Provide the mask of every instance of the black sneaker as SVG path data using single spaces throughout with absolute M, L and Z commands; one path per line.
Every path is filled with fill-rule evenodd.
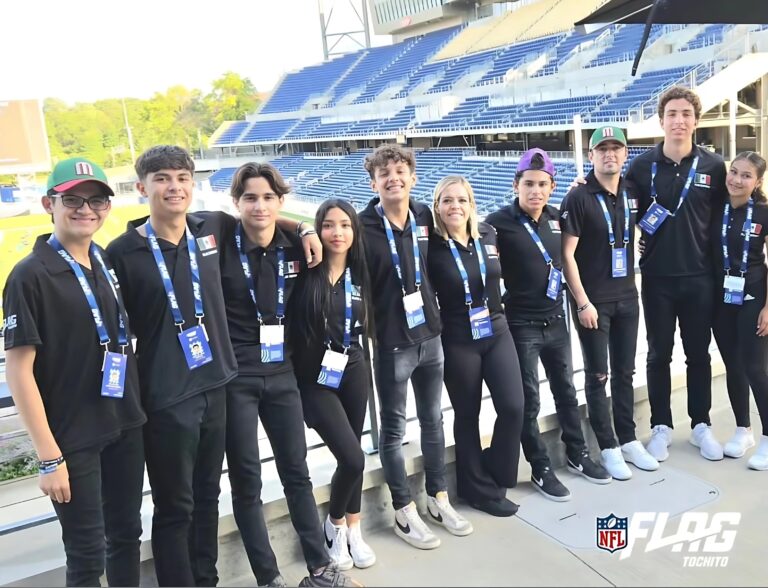
M 533 472 L 531 478 L 531 482 L 536 489 L 546 497 L 554 501 L 560 502 L 569 501 L 571 498 L 571 493 L 560 481 L 555 474 L 551 467 L 547 466 L 539 472 Z
M 282 588 L 287 587 L 287 583 L 280 573 L 274 578 L 265 584 L 258 586 L 271 587 Z
M 363 585 L 337 569 L 333 564 L 329 564 L 324 567 L 312 572 L 298 583 L 300 587 L 320 587 L 324 588 L 339 587 L 355 587 Z
M 510 517 L 517 513 L 520 506 L 504 497 L 494 499 L 489 499 L 473 501 L 469 501 L 470 506 L 476 509 L 497 517 Z
M 568 457 L 567 466 L 571 472 L 584 477 L 590 482 L 598 484 L 607 484 L 612 481 L 612 477 L 604 467 L 594 462 L 589 456 L 588 452 L 585 450 L 574 460 Z

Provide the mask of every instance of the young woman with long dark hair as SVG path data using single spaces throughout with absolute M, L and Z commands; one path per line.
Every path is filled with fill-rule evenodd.
M 360 444 L 368 398 L 371 393 L 370 374 L 359 339 L 370 331 L 369 280 L 365 262 L 364 239 L 356 212 L 348 201 L 330 198 L 320 206 L 315 216 L 315 226 L 323 247 L 323 262 L 302 275 L 294 299 L 292 334 L 297 355 L 302 360 L 295 365 L 307 425 L 315 429 L 337 459 L 337 467 L 332 480 L 329 511 L 324 527 L 328 552 L 340 569 L 365 568 L 375 564 L 375 554 L 362 538 L 360 526 L 361 497 L 365 457 Z
M 742 457 L 755 443 L 749 416 L 749 390 L 751 386 L 762 423 L 762 439 L 758 448 L 748 461 L 749 468 L 768 471 L 768 296 L 768 270 L 765 253 L 768 242 L 768 206 L 762 187 L 767 161 L 755 152 L 741 152 L 732 162 L 726 177 L 728 198 L 719 214 L 714 216 L 712 241 L 715 249 L 715 268 L 719 289 L 715 311 L 713 331 L 727 371 L 727 387 L 737 426 L 734 435 L 724 446 L 724 455 L 734 458 Z

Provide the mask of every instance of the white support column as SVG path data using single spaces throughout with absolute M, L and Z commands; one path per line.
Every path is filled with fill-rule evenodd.
M 582 132 L 582 123 L 580 115 L 576 114 L 573 119 L 574 123 L 574 149 L 576 164 L 577 175 L 583 177 L 584 175 L 583 147 Z
M 737 94 L 734 92 L 729 101 L 730 110 L 729 111 L 730 116 L 729 125 L 729 162 L 736 158 L 736 117 L 738 106 Z

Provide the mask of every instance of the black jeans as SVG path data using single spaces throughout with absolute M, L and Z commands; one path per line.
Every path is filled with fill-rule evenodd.
M 224 451 L 226 416 L 226 398 L 223 387 L 200 393 L 171 406 L 149 414 L 144 434 L 147 467 L 154 504 L 152 535 L 152 545 L 156 574 L 160 586 L 215 586 L 218 581 L 216 566 L 218 554 L 218 503 Z
M 620 445 L 636 440 L 633 415 L 634 403 L 634 393 L 633 380 L 639 321 L 639 304 L 636 297 L 619 301 L 594 304 L 598 317 L 598 329 L 585 329 L 579 322 L 577 313 L 573 304 L 573 319 L 579 338 L 585 366 L 585 393 L 591 425 L 601 450 L 616 447 L 616 441 L 611 424 L 606 390 L 609 356 L 610 366 L 611 402 L 613 410 L 613 424 Z
M 139 580 L 142 494 L 144 467 L 144 455 L 141 426 L 123 432 L 119 438 L 103 447 L 82 450 L 65 455 L 71 493 L 71 502 L 63 504 L 52 502 L 61 526 L 66 559 L 66 586 L 98 586 L 106 564 L 107 579 L 110 586 L 138 586 Z
M 282 483 L 292 523 L 299 537 L 305 560 L 310 570 L 326 565 L 330 560 L 323 547 L 324 539 L 306 462 L 307 452 L 301 399 L 293 371 L 269 376 L 240 376 L 227 385 L 227 460 L 232 492 L 233 511 L 252 570 L 259 584 L 266 584 L 277 576 L 279 572 L 275 555 L 271 547 L 262 507 L 261 492 L 262 488 L 261 465 L 258 442 L 258 423 L 260 418 L 272 446 L 278 473 Z
M 708 275 L 681 277 L 650 277 L 644 275 L 642 279 L 642 298 L 648 340 L 647 377 L 649 400 L 651 408 L 651 426 L 662 425 L 673 427 L 671 408 L 671 381 L 670 366 L 674 344 L 675 322 L 679 321 L 682 342 L 686 356 L 687 392 L 688 411 L 692 428 L 699 423 L 710 424 L 709 413 L 711 406 L 711 370 L 709 350 L 712 323 L 714 291 L 712 278 Z
M 760 337 L 756 335 L 758 316 L 765 303 L 765 297 L 747 301 L 741 306 L 732 305 L 721 302 L 717 303 L 714 325 L 714 335 L 727 370 L 727 387 L 737 426 L 750 427 L 749 390 L 751 386 L 762 424 L 762 434 L 768 436 L 768 337 Z
M 516 486 L 519 459 L 524 400 L 520 369 L 512 335 L 506 331 L 489 338 L 463 343 L 456 343 L 443 340 L 445 359 L 445 383 L 454 411 L 454 433 L 456 449 L 457 494 L 469 502 L 499 499 L 505 497 L 506 489 Z M 497 416 L 490 447 L 483 451 L 481 447 L 479 424 L 483 380 L 487 383 Z
M 340 387 L 336 390 L 311 382 L 301 384 L 301 395 L 304 411 L 304 417 L 308 426 L 316 430 L 337 460 L 337 466 L 332 479 L 330 492 L 329 513 L 333 519 L 342 519 L 346 513 L 355 514 L 360 513 L 365 456 L 360 444 L 369 395 L 371 392 L 369 369 L 360 352 L 359 357 L 351 358 L 344 372 Z
M 540 407 L 538 361 L 542 362 L 554 398 L 556 411 L 562 432 L 561 438 L 566 446 L 566 452 L 569 458 L 576 459 L 586 447 L 581 427 L 576 392 L 573 382 L 572 354 L 569 334 L 564 316 L 557 316 L 545 321 L 541 320 L 535 321 L 513 320 L 509 322 L 520 364 L 525 398 L 522 436 L 521 440 L 524 453 L 534 472 L 538 473 L 545 467 L 550 466 L 550 461 L 538 427 L 538 418 Z
M 421 447 L 424 463 L 427 495 L 435 496 L 437 492 L 446 490 L 445 465 L 445 443 L 441 404 L 443 384 L 443 371 L 444 357 L 440 337 L 438 336 L 419 344 L 395 350 L 375 350 L 374 361 L 376 385 L 380 403 L 381 428 L 379 453 L 386 480 L 391 492 L 394 509 L 400 509 L 412 501 L 402 449 L 406 426 L 407 382 L 411 379 L 415 396 L 416 410 L 421 430 Z

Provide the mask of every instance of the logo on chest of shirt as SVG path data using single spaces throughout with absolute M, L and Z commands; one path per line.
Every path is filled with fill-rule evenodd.
M 360 300 L 361 298 L 361 291 L 359 286 L 353 284 L 351 288 L 351 294 L 352 298 L 356 300 Z
M 638 199 L 634 198 L 629 198 L 628 201 L 629 207 L 631 212 L 637 212 L 638 206 L 639 206 Z
M 711 176 L 708 174 L 704 174 L 696 173 L 694 179 L 694 184 L 699 187 L 707 188 L 711 188 Z
M 202 256 L 206 256 L 217 253 L 217 247 L 216 240 L 214 235 L 209 235 L 197 238 L 197 244 L 199 249 Z
M 751 223 L 750 232 L 750 237 L 755 238 L 761 237 L 760 236 L 762 232 L 762 225 L 758 223 Z M 745 225 L 746 227 L 746 222 Z
M 559 233 L 561 232 L 559 220 L 549 220 L 548 222 L 550 230 L 554 233 Z
M 490 244 L 486 244 L 485 246 L 486 254 L 490 257 L 498 257 L 498 250 L 496 246 L 497 245 Z
M 421 240 L 429 237 L 429 227 L 427 226 L 417 226 L 416 229 L 416 235 L 419 240 Z
M 297 276 L 300 271 L 301 267 L 300 261 L 287 261 L 285 264 L 285 273 L 286 271 L 285 278 L 293 278 Z

